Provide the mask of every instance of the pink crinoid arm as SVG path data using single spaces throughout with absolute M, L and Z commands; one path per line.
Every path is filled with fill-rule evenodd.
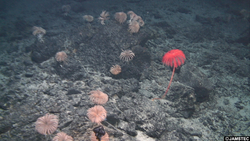
M 162 62 L 167 65 L 174 68 L 173 69 L 173 70 L 171 78 L 169 84 L 165 93 L 164 94 L 161 98 L 153 98 L 152 100 L 158 99 L 162 99 L 165 98 L 166 95 L 170 87 L 175 71 L 175 69 L 183 64 L 184 64 L 184 63 L 186 59 L 185 55 L 181 50 L 177 49 L 175 49 L 168 51 L 163 57 Z

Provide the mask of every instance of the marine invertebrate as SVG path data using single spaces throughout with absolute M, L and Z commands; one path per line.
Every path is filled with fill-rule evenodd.
M 94 20 L 93 16 L 89 15 L 84 15 L 83 18 L 88 22 L 92 22 Z
M 65 62 L 67 58 L 67 54 L 63 51 L 59 51 L 61 52 L 57 52 L 55 56 L 55 59 L 59 62 Z
M 58 126 L 58 117 L 56 115 L 50 114 L 46 114 L 45 116 L 38 118 L 36 122 L 35 123 L 35 127 L 36 131 L 37 131 L 41 134 L 46 135 L 51 134 L 56 131 L 56 130 Z
M 101 104 L 101 105 L 106 103 L 108 100 L 108 95 L 99 90 L 93 90 L 95 91 L 90 91 L 90 95 L 91 93 L 90 98 L 90 99 L 93 103 L 97 104 Z
M 132 11 L 130 11 L 126 13 L 130 16 L 129 24 L 130 23 L 134 21 L 136 21 L 141 25 L 139 26 L 144 26 L 144 22 L 141 17 L 136 14 Z
M 63 5 L 62 7 L 62 11 L 65 13 L 62 15 L 67 16 L 68 16 L 69 11 L 71 10 L 71 6 L 69 5 Z
M 140 26 L 138 22 L 137 21 L 133 21 L 129 24 L 129 29 L 127 30 L 131 33 L 135 33 L 139 32 Z
M 114 75 L 118 75 L 121 71 L 121 69 L 120 65 L 114 65 L 110 68 L 110 72 Z
M 88 117 L 91 121 L 92 122 L 98 123 L 99 124 L 106 119 L 107 115 L 107 112 L 103 106 L 97 105 L 89 109 L 88 110 L 87 117 L 88 115 Z
M 134 18 L 138 16 L 132 11 L 128 11 L 127 13 L 130 17 L 129 23 L 130 22 L 134 19 L 136 19 Z
M 98 19 L 100 20 L 102 25 L 105 25 L 104 21 L 109 19 L 109 13 L 105 11 L 101 11 L 103 12 L 101 13 L 99 18 Z
M 103 127 L 103 126 L 100 125 L 100 126 L 94 128 L 92 132 L 91 131 L 91 136 L 90 137 L 91 141 L 109 141 L 109 136 L 105 131 Z
M 32 30 L 33 30 L 32 34 L 35 36 L 37 36 L 39 42 L 44 42 L 43 37 L 46 33 L 46 30 L 41 27 L 33 26 Z
M 130 50 L 125 50 L 123 51 L 122 51 L 119 57 L 122 61 L 128 62 L 133 59 L 133 57 L 136 55 Z
M 169 51 L 163 56 L 162 62 L 167 65 L 174 68 L 173 69 L 173 70 L 171 78 L 168 86 L 166 91 L 162 97 L 160 98 L 153 98 L 153 100 L 158 99 L 163 99 L 166 95 L 170 87 L 175 71 L 175 69 L 183 64 L 184 64 L 186 58 L 184 53 L 180 50 L 178 49 L 174 49 Z
M 60 132 L 58 133 L 57 133 L 55 137 L 54 137 L 52 141 L 73 141 L 73 138 L 65 133 L 64 132 Z
M 130 20 L 128 21 L 129 25 L 129 32 L 132 33 L 137 33 L 139 31 L 140 27 L 144 26 L 145 23 L 144 22 L 141 17 L 136 14 L 132 11 L 130 11 L 126 13 L 130 16 Z
M 119 22 L 121 24 L 125 22 L 127 18 L 127 17 L 126 13 L 122 12 L 116 12 L 114 18 L 115 16 L 115 20 Z
M 240 13 L 243 17 L 246 21 L 250 16 L 250 11 L 248 11 L 244 9 L 243 8 L 240 12 Z

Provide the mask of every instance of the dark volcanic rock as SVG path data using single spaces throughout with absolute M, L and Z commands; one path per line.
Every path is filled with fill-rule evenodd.
M 97 29 L 91 29 L 96 31 L 89 40 L 82 40 L 79 48 L 79 52 L 77 55 L 84 64 L 88 64 L 95 67 L 93 69 L 110 75 L 109 70 L 113 65 L 118 64 L 122 67 L 122 71 L 119 78 L 139 78 L 141 74 L 141 71 L 145 65 L 150 63 L 150 54 L 143 47 L 145 43 L 149 39 L 153 38 L 153 34 L 146 28 L 142 27 L 139 32 L 134 34 L 130 34 L 127 30 L 128 26 L 118 24 L 115 22 L 111 22 L 106 25 L 98 27 Z M 127 49 L 131 50 L 136 54 L 133 60 L 127 63 L 121 61 L 119 58 L 121 52 Z M 82 33 L 85 34 L 87 33 Z
M 52 64 L 53 69 L 54 68 L 56 72 L 60 77 L 65 78 L 72 80 L 80 80 L 84 78 L 88 77 L 88 75 L 86 71 L 82 65 L 78 62 L 77 61 L 75 58 L 71 58 L 69 56 L 65 62 L 56 62 Z M 45 66 L 49 69 L 51 67 L 49 66 Z
M 193 66 L 189 64 L 186 64 L 181 67 L 180 76 L 180 82 L 181 82 L 193 88 L 194 88 L 195 92 L 196 101 L 199 102 L 203 102 L 207 100 L 209 100 L 209 96 L 211 91 L 212 91 L 212 84 L 204 73 L 201 72 L 198 68 Z
M 53 56 L 55 56 L 56 52 L 58 51 L 59 47 L 56 42 L 52 40 L 46 39 L 44 43 L 41 43 L 37 41 L 31 48 L 32 53 L 31 56 L 32 61 L 37 62 L 35 63 L 40 63 L 44 61 L 45 61 Z
M 123 121 L 131 123 L 136 123 L 136 129 L 143 131 L 145 131 L 148 136 L 159 138 L 162 133 L 166 130 L 166 123 L 163 119 L 165 118 L 165 114 L 163 110 L 162 110 L 158 107 L 157 103 L 153 102 L 146 98 L 135 93 L 130 93 L 119 100 L 117 104 L 118 108 L 123 112 L 122 114 L 124 118 Z M 130 125 L 128 124 L 122 123 L 121 126 L 126 126 L 122 129 L 124 130 L 128 133 L 132 133 L 135 134 L 135 132 L 131 132 L 131 129 L 125 128 Z

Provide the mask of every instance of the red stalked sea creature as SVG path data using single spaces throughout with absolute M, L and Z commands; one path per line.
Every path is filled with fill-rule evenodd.
M 154 98 L 151 100 L 159 99 L 163 99 L 166 95 L 170 87 L 175 71 L 175 69 L 183 64 L 184 64 L 186 58 L 184 53 L 180 50 L 178 49 L 174 49 L 169 51 L 163 56 L 162 62 L 167 65 L 174 68 L 173 69 L 173 70 L 171 78 L 169 84 L 165 93 L 161 98 Z

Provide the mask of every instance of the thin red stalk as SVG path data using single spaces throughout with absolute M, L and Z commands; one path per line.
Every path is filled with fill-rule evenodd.
M 165 93 L 164 92 L 164 96 L 163 94 L 161 98 L 153 98 L 152 100 L 154 101 L 156 99 L 164 99 L 171 85 L 171 81 L 172 82 L 175 71 L 175 67 L 174 66 L 171 78 L 169 84 Z
M 170 81 L 166 91 L 164 95 L 162 95 L 161 99 L 165 98 L 166 95 L 171 85 L 171 81 L 172 82 L 175 71 L 175 67 L 174 67 Z

